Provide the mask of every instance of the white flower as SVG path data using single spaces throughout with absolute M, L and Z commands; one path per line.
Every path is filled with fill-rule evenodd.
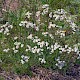
M 27 45 L 29 51 L 30 49 L 31 51 L 31 46 Z
M 41 58 L 39 58 L 39 61 L 43 59 Z
M 9 33 L 5 34 L 7 35 L 11 34 Z
M 14 36 L 14 40 L 17 40 L 18 39 L 17 35 L 15 38 Z
M 41 44 L 39 45 L 41 49 L 45 44 L 45 42 L 43 41 L 39 43 Z
M 37 49 L 32 48 L 31 52 L 32 50 L 32 53 L 36 53 Z
M 61 61 L 59 60 L 57 61 L 59 62 L 54 65 L 58 66 L 59 69 L 62 69 L 65 65 L 65 61 Z
M 26 28 L 29 28 L 31 26 L 28 24 L 27 23 Z
M 80 59 L 80 55 L 79 53 L 77 59 Z
M 35 27 L 36 31 L 39 31 L 39 27 Z
M 58 20 L 60 16 L 56 14 L 55 14 L 52 16 L 56 19 L 54 20 Z
M 24 47 L 24 44 L 21 44 L 21 48 Z
M 40 11 L 37 11 L 36 13 L 36 17 L 39 17 L 40 15 Z
M 25 50 L 26 52 L 30 50 L 28 49 Z
M 62 51 L 60 52 L 65 52 L 68 51 L 64 49 L 66 48 L 62 48 L 62 46 L 58 49 Z
M 59 51 L 60 54 L 62 54 L 62 51 Z
M 9 30 L 6 26 L 5 31 L 8 32 L 9 32 Z
M 74 52 L 77 52 L 78 51 L 78 47 L 74 47 Z
M 33 14 L 28 11 L 25 15 L 28 17 L 26 18 L 31 18 L 29 17 Z
M 80 54 L 80 51 L 77 51 L 77 54 Z
M 56 61 L 60 61 L 60 57 L 59 56 L 56 60 Z
M 50 44 L 47 42 L 45 42 L 45 45 L 48 46 Z
M 48 35 L 52 38 L 50 39 L 54 39 L 54 36 L 51 34 Z
M 15 47 L 13 47 L 12 50 L 15 50 Z
M 45 65 L 46 62 L 44 58 L 39 58 L 39 62 L 40 60 L 42 64 L 44 63 Z
M 37 45 L 40 45 L 40 42 L 37 42 Z
M 2 63 L 2 60 L 0 58 L 0 63 Z
M 50 6 L 48 4 L 44 4 L 42 7 L 42 8 L 46 8 Z
M 19 47 L 19 45 L 16 45 L 16 49 L 20 48 Z
M 24 55 L 21 55 L 21 58 L 24 58 Z
M 54 12 L 55 13 L 61 15 L 61 14 L 64 15 L 67 13 L 64 9 L 59 9 Z
M 40 46 L 41 49 L 45 44 L 45 42 L 43 40 L 42 42 L 39 42 L 36 44 Z
M 21 58 L 21 63 L 24 64 L 25 62 L 25 60 L 24 62 Z
M 13 27 L 14 26 L 10 25 L 7 27 L 12 29 Z
M 53 27 L 53 28 L 56 27 L 56 24 L 52 24 L 52 22 L 49 22 L 49 26 L 48 27 L 49 29 Z
M 31 33 L 27 38 L 28 39 L 32 39 L 33 38 Z
M 4 34 L 7 34 L 7 31 L 4 31 Z
M 69 49 L 65 50 L 69 52 L 68 53 L 72 52 L 74 50 L 70 47 L 67 48 Z
M 65 48 L 68 48 L 68 45 L 65 45 Z
M 51 46 L 52 50 L 54 47 L 52 44 Z
M 37 49 L 37 46 L 34 46 L 34 49 Z
M 8 48 L 6 49 L 5 49 L 2 51 L 7 53 L 10 49 Z
M 14 50 L 14 53 L 17 53 L 18 51 L 19 50 Z
M 26 61 L 24 62 L 28 62 L 28 61 L 30 57 L 28 56 L 24 56 L 24 58 L 22 58 Z
M 70 50 L 72 50 L 72 48 L 70 47 L 67 48 Z
M 37 42 L 36 41 L 36 39 L 33 39 L 33 43 Z
M 52 47 L 51 52 L 52 53 L 54 53 L 54 49 Z
M 20 42 L 15 42 L 14 45 L 20 45 L 22 43 Z
M 52 18 L 53 16 L 52 17 L 52 12 L 50 12 L 49 17 Z
M 2 28 L 0 31 L 0 33 L 2 33 L 4 29 Z
M 58 49 L 58 48 L 61 46 L 57 44 L 59 43 L 55 43 L 54 46 L 54 50 Z
M 21 23 L 19 23 L 19 26 L 23 26 L 23 24 Z
M 26 21 L 21 21 L 19 24 L 19 26 L 24 26 L 25 27 L 28 22 Z
M 49 33 L 47 32 L 42 32 L 42 35 L 47 35 Z
M 42 35 L 46 36 L 50 33 L 47 32 L 42 32 Z
M 37 50 L 37 52 L 38 54 L 41 50 L 39 47 Z
M 42 13 L 42 15 L 44 15 L 48 13 L 49 8 L 45 8 Z
M 41 63 L 46 63 L 45 59 L 43 58 L 41 61 Z
M 30 22 L 28 22 L 28 25 L 33 28 L 35 24 L 34 24 Z
M 64 37 L 65 35 L 65 33 L 60 33 L 61 37 Z
M 36 39 L 35 42 L 39 42 L 40 40 L 41 39 Z
M 43 52 L 41 52 L 37 55 L 43 55 Z
M 41 49 L 42 52 L 44 49 Z
M 6 9 L 2 9 L 2 11 L 7 12 L 7 10 Z
M 24 64 L 26 62 L 28 62 L 30 57 L 28 56 L 21 55 L 23 56 L 21 56 L 22 60 L 21 58 L 21 63 Z

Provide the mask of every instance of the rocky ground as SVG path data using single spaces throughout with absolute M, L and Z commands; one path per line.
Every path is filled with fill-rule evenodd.
M 0 77 L 1 75 L 4 79 L 5 80 L 80 80 L 80 65 L 75 65 L 73 66 L 72 66 L 67 70 L 65 75 L 62 75 L 61 73 L 54 71 L 53 71 L 39 67 L 32 67 L 31 70 L 33 73 L 33 77 L 29 77 L 26 72 L 25 75 L 18 75 L 11 72 L 5 72 L 4 70 L 0 69 Z
M 0 6 L 2 9 L 0 9 L 0 17 L 2 17 L 2 15 L 3 9 L 5 9 L 3 10 L 9 9 L 13 11 L 17 10 L 17 9 L 20 5 L 20 0 L 3 0 L 1 1 L 0 2 Z

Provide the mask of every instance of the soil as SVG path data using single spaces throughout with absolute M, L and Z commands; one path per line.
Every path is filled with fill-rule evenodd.
M 1 75 L 4 79 L 5 80 L 80 80 L 80 65 L 78 65 L 74 64 L 76 65 L 72 66 L 67 70 L 65 75 L 62 75 L 61 73 L 47 69 L 40 67 L 32 67 L 31 70 L 33 74 L 33 77 L 28 76 L 26 72 L 25 75 L 18 75 L 11 72 L 7 72 L 1 69 L 0 70 L 0 77 Z
M 0 6 L 2 9 L 0 9 L 0 17 L 2 17 L 2 13 L 4 12 L 3 9 L 6 10 L 10 10 L 13 11 L 17 10 L 20 6 L 20 0 L 3 0 L 0 4 Z
M 4 9 L 8 9 L 13 10 L 13 11 L 18 9 L 19 5 L 19 0 L 5 0 L 3 3 L 3 7 Z

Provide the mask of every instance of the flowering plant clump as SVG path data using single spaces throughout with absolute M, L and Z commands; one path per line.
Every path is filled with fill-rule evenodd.
M 6 58 L 12 61 L 10 62 L 15 64 L 18 64 L 14 66 L 20 65 L 23 66 L 30 67 L 34 65 L 38 66 L 42 66 L 46 68 L 57 69 L 62 69 L 69 65 L 71 63 L 69 62 L 74 62 L 78 59 L 80 59 L 80 41 L 79 43 L 80 38 L 79 36 L 80 30 L 77 24 L 76 23 L 76 17 L 74 15 L 70 15 L 68 12 L 63 9 L 52 10 L 50 9 L 48 4 L 46 4 L 41 7 L 43 8 L 41 8 L 35 12 L 35 15 L 33 15 L 33 12 L 27 11 L 25 14 L 25 18 L 22 20 L 18 22 L 20 22 L 17 27 L 14 24 L 13 26 L 8 23 L 0 27 L 0 35 L 2 35 L 1 41 L 1 45 L 0 50 L 1 48 L 1 54 L 3 55 L 7 55 Z M 1 56 L 1 61 L 3 62 L 7 62 L 8 60 L 4 61 L 6 60 L 2 57 Z M 14 59 L 12 60 L 11 60 L 11 56 Z M 33 18 L 34 16 L 34 20 Z

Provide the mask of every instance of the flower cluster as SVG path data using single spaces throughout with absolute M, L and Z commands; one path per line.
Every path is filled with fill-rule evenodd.
M 33 23 L 28 21 L 20 21 L 22 22 L 18 25 L 21 26 L 28 28 L 32 28 L 36 30 L 37 31 L 39 31 L 39 27 L 37 26 L 35 26 L 37 25 Z
M 15 47 L 12 48 L 15 54 L 16 53 L 19 51 L 18 49 L 21 47 L 21 48 L 24 47 L 24 46 L 25 45 L 20 42 L 16 42 L 18 41 L 14 42 Z
M 37 43 L 37 45 L 33 47 L 32 47 L 29 45 L 27 45 L 27 47 L 25 51 L 28 52 L 29 51 L 33 53 L 38 53 L 38 55 L 43 55 L 44 56 L 44 51 L 45 51 L 44 47 L 46 47 L 46 52 L 48 50 L 50 55 L 56 52 L 56 50 L 59 50 L 59 54 L 66 53 L 70 54 L 72 52 L 80 53 L 78 52 L 80 51 L 75 48 L 72 48 L 67 45 L 64 45 L 64 47 L 58 44 L 58 42 L 52 43 L 52 45 L 51 45 L 46 41 L 44 41 L 39 38 L 37 37 L 39 36 L 33 36 L 33 34 L 28 34 L 30 35 L 26 38 L 33 41 L 33 43 Z M 73 22 L 72 24 L 72 20 L 71 17 L 66 15 L 68 13 L 63 9 L 59 9 L 56 11 L 54 11 L 54 15 L 52 12 L 50 12 L 49 17 L 52 18 L 52 17 L 55 18 L 55 21 L 60 20 L 60 21 L 64 20 L 70 24 L 70 26 L 70 28 L 71 26 L 73 30 L 74 29 L 71 25 L 73 25 L 73 23 L 74 23 L 75 28 L 76 27 L 77 27 L 74 22 Z M 22 26 L 26 26 L 28 28 L 34 28 L 34 24 L 30 22 L 24 21 L 23 23 L 23 21 L 18 25 Z M 55 35 L 60 35 L 61 39 L 63 37 L 65 37 L 65 32 L 67 32 L 60 29 L 58 29 L 55 33 Z M 63 27 L 55 24 L 56 23 L 50 22 L 49 22 L 48 29 L 55 28 L 61 28 Z M 58 60 L 56 64 L 57 67 L 58 65 L 59 69 L 61 69 L 66 65 L 63 65 L 67 62 L 59 60 Z M 44 14 L 48 13 L 49 7 L 47 4 L 45 6 L 44 4 L 42 8 L 44 9 L 42 13 L 42 15 L 46 15 Z M 53 34 L 52 34 L 47 31 L 46 32 L 42 32 L 42 36 L 43 35 L 47 37 L 48 35 L 51 39 L 55 39 L 54 38 Z M 39 23 L 41 21 L 40 18 L 41 12 L 39 11 L 36 12 L 36 17 Z M 39 61 L 42 63 L 46 64 L 46 61 L 44 57 L 41 58 L 42 57 L 39 57 Z M 38 29 L 37 31 L 39 31 L 39 26 Z
M 43 8 L 42 15 L 43 15 L 47 14 L 49 10 L 49 6 L 50 5 L 46 4 L 41 7 Z
M 57 60 L 56 58 L 57 63 L 55 65 L 60 69 L 62 69 L 65 65 L 65 61 L 61 61 L 59 57 Z
M 45 64 L 46 63 L 45 58 L 39 58 L 39 60 L 40 62 Z
M 40 24 L 40 20 L 41 22 L 40 17 L 41 13 L 42 12 L 38 11 L 36 13 L 36 23 Z
M 32 47 L 28 45 L 27 44 L 27 49 L 25 50 L 26 52 L 29 51 L 33 53 L 38 53 L 38 54 L 42 51 L 44 50 L 40 48 L 39 48 L 36 46 Z
M 48 30 L 49 29 L 56 27 L 56 24 L 54 24 L 51 22 L 49 22 Z
M 64 9 L 59 9 L 53 12 L 50 12 L 49 16 L 50 18 L 54 18 L 55 21 L 59 21 L 60 20 L 60 21 L 64 21 L 69 24 L 72 29 L 73 29 L 73 31 L 76 31 L 77 26 L 74 21 L 72 20 L 72 16 L 69 14 Z M 49 28 L 51 28 L 51 27 L 55 27 L 55 24 L 52 24 L 52 22 L 50 22 L 50 24 L 49 24 Z M 67 14 L 68 14 L 68 15 Z M 69 16 L 68 15 L 69 15 Z
M 7 53 L 10 49 L 8 48 L 6 49 L 5 49 L 2 51 Z
M 74 52 L 78 55 L 77 59 L 80 59 L 80 50 L 79 49 L 80 43 L 76 44 L 74 46 Z
M 23 56 L 21 56 L 22 60 L 21 58 L 21 62 L 23 65 L 26 61 L 27 63 L 30 57 L 28 56 L 21 55 Z
M 54 34 L 56 35 L 60 35 L 61 38 L 65 36 L 65 32 L 67 31 L 57 30 L 58 31 Z
M 29 11 L 25 14 L 27 18 L 30 18 L 32 14 L 33 13 L 30 13 Z
M 51 54 L 49 55 L 54 54 L 55 54 L 56 50 L 59 50 L 59 54 L 66 53 L 66 54 L 70 54 L 72 52 L 76 53 L 80 56 L 79 52 L 80 52 L 78 48 L 77 47 L 76 48 L 74 44 L 74 48 L 71 47 L 67 45 L 64 45 L 64 47 L 62 46 L 57 42 L 53 43 L 55 44 L 50 45 L 47 41 L 45 42 L 46 41 L 41 41 L 40 37 L 39 39 L 38 36 L 33 36 L 33 34 L 31 34 L 26 38 L 31 40 L 34 42 L 32 43 L 37 43 L 37 46 L 34 46 L 32 49 L 31 46 L 27 45 L 28 47 L 29 48 L 25 50 L 28 51 L 29 51 L 33 53 L 38 53 L 38 55 L 44 55 L 45 54 L 44 51 L 45 51 L 44 46 L 46 47 L 46 51 L 49 51 L 48 55 Z M 60 67 L 58 68 L 61 69 L 66 65 L 63 65 L 67 63 L 64 61 L 58 60 L 57 62 L 59 63 L 56 63 L 56 66 Z M 39 57 L 39 61 L 42 63 L 46 64 L 46 61 L 44 57 L 40 58 Z M 50 32 L 42 32 L 42 35 L 47 36 L 49 33 Z M 37 47 L 38 45 L 39 47 L 40 48 Z M 78 56 L 78 58 L 79 58 L 79 57 Z
M 54 37 L 51 33 L 47 32 L 42 32 L 42 35 L 46 36 L 50 35 L 48 36 L 52 39 L 54 39 Z
M 9 35 L 10 33 L 9 34 L 10 29 L 14 28 L 12 27 L 14 26 L 10 25 L 7 21 L 6 24 L 2 25 L 0 31 L 0 33 L 5 33 L 3 34 Z
M 50 12 L 49 17 L 52 18 L 54 18 L 56 21 L 59 20 L 61 21 L 67 18 L 66 17 L 67 12 L 63 9 L 59 9 L 55 11 L 53 12 L 55 13 Z
M 41 40 L 41 39 L 36 36 L 34 38 L 31 33 L 27 38 L 28 39 L 30 39 L 34 42 L 32 43 L 37 43 L 38 47 L 39 45 L 41 49 L 43 47 L 45 46 L 48 46 L 50 44 L 48 42 L 42 41 Z
M 77 55 L 77 59 L 80 59 L 80 52 L 79 48 L 80 44 L 77 45 L 74 41 L 73 46 L 69 46 L 71 45 L 67 43 L 66 37 L 67 37 L 65 33 L 67 28 L 63 28 L 62 25 L 66 27 L 69 26 L 69 27 L 72 31 L 74 33 L 72 36 L 72 34 L 68 37 L 70 38 L 72 38 L 74 34 L 76 35 L 74 32 L 76 32 L 76 28 L 78 28 L 78 27 L 72 19 L 72 16 L 69 14 L 63 9 L 59 9 L 52 12 L 49 12 L 49 6 L 50 5 L 46 4 L 42 6 L 41 11 L 40 10 L 36 11 L 34 17 L 37 19 L 34 21 L 31 19 L 31 15 L 33 15 L 32 13 L 28 11 L 25 15 L 27 18 L 27 20 L 21 21 L 19 25 L 19 29 L 21 27 L 23 27 L 21 31 L 23 32 L 20 32 L 22 37 L 25 37 L 24 42 L 24 44 L 22 43 L 23 41 L 19 40 L 19 38 L 17 36 L 13 37 L 13 46 L 10 50 L 10 48 L 7 48 L 2 51 L 7 53 L 11 50 L 14 52 L 12 53 L 19 53 L 24 52 L 22 56 L 20 54 L 21 58 L 20 62 L 23 64 L 27 62 L 28 64 L 29 60 L 33 57 L 32 56 L 36 55 L 37 59 L 36 62 L 38 62 L 38 61 L 42 64 L 47 65 L 47 62 L 52 62 L 50 63 L 56 62 L 55 65 L 57 67 L 60 69 L 62 69 L 65 65 L 68 62 L 65 59 L 66 56 L 62 58 L 65 60 L 63 60 L 61 59 L 61 55 L 62 57 L 64 53 L 69 56 L 70 54 L 73 55 L 71 54 L 75 54 Z M 9 25 L 9 23 L 4 24 L 6 25 L 1 26 L 1 28 L 0 33 L 5 32 L 3 33 L 9 35 L 9 29 L 11 29 L 14 27 L 11 25 Z M 47 16 L 49 20 L 46 23 L 46 20 L 44 19 L 46 19 L 44 15 L 49 15 Z M 32 28 L 33 29 L 38 32 L 31 32 Z M 25 35 L 23 29 L 26 30 L 27 33 Z M 52 65 L 53 67 L 53 64 L 49 64 Z M 28 21 L 31 20 L 33 21 Z M 56 56 L 55 58 L 53 57 Z M 63 21 L 63 25 L 62 23 Z M 60 43 L 59 41 L 60 39 Z M 56 57 L 56 61 L 55 59 Z M 26 28 L 28 29 L 25 29 Z

